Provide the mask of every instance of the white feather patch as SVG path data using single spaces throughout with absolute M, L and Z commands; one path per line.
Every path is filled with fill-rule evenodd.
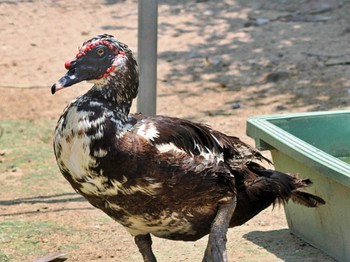
M 99 150 L 95 150 L 93 153 L 93 154 L 95 157 L 99 157 L 101 158 L 107 155 L 108 153 L 108 151 L 103 149 L 99 148 Z
M 127 182 L 127 179 L 124 175 L 122 181 L 114 180 L 111 181 L 113 187 L 106 187 L 107 177 L 103 176 L 95 176 L 91 177 L 86 176 L 84 178 L 86 182 L 81 183 L 81 189 L 84 193 L 97 195 L 104 196 L 115 196 L 119 194 L 128 195 L 132 195 L 136 193 L 141 192 L 147 195 L 157 195 L 157 190 L 161 188 L 162 184 L 159 182 L 147 183 L 149 184 L 141 186 L 139 185 L 125 187 L 125 183 Z
M 109 202 L 111 201 L 106 201 L 105 204 L 107 208 L 110 208 L 116 211 L 118 211 L 122 210 L 122 207 L 116 204 Z
M 96 164 L 95 159 L 90 157 L 90 150 L 91 138 L 85 135 L 85 131 L 92 126 L 87 121 L 81 120 L 88 115 L 83 111 L 78 112 L 76 108 L 71 108 L 67 115 L 67 123 L 66 127 L 63 131 L 63 133 L 58 132 L 59 128 L 56 131 L 55 137 L 56 137 L 54 146 L 57 153 L 61 148 L 60 162 L 64 163 L 65 167 L 60 168 L 67 170 L 72 176 L 74 180 L 81 179 L 86 176 L 87 171 Z M 78 126 L 74 124 L 78 122 Z
M 159 137 L 159 133 L 157 129 L 156 128 L 153 123 L 148 123 L 146 124 L 142 124 L 139 128 L 137 132 L 137 135 L 139 135 L 145 138 L 146 140 L 151 141 L 158 137 Z
M 200 152 L 199 155 L 203 156 L 205 160 L 210 161 L 216 160 L 217 161 L 224 161 L 223 153 L 217 153 L 210 150 L 206 147 L 205 148 L 199 147 Z
M 156 195 L 158 189 L 162 188 L 162 183 L 158 182 L 149 183 L 146 185 L 141 185 L 143 186 L 138 185 L 127 187 L 126 188 L 123 184 L 127 181 L 122 181 L 112 180 L 113 187 L 106 190 L 104 192 L 105 195 L 116 195 L 119 193 L 126 195 L 132 195 L 138 192 L 141 192 L 147 195 Z
M 126 224 L 128 225 L 126 228 L 130 234 L 134 236 L 137 235 L 151 233 L 156 236 L 160 237 L 164 236 L 169 235 L 169 232 L 174 233 L 178 233 L 195 234 L 194 230 L 192 229 L 192 225 L 184 218 L 179 218 L 179 214 L 175 212 L 170 213 L 169 211 L 163 211 L 160 215 L 155 217 L 151 215 L 139 216 L 134 216 L 128 217 Z
M 160 153 L 165 153 L 171 151 L 173 151 L 179 153 L 183 153 L 188 154 L 185 151 L 179 148 L 173 143 L 163 143 L 161 144 L 157 144 L 156 147 Z

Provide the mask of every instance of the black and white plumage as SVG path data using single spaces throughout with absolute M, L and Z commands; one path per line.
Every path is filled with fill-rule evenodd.
M 181 119 L 162 116 L 149 117 L 129 114 L 132 101 L 137 96 L 138 86 L 138 77 L 137 64 L 130 49 L 111 35 L 98 35 L 83 44 L 75 58 L 64 65 L 69 71 L 52 88 L 52 93 L 64 88 L 85 80 L 93 82 L 94 86 L 86 93 L 70 103 L 60 118 L 55 131 L 54 149 L 59 169 L 75 190 L 85 197 L 92 205 L 100 209 L 125 227 L 133 236 L 145 261 L 156 261 L 151 248 L 151 235 L 174 240 L 194 241 L 209 233 L 209 240 L 203 261 L 226 261 L 226 236 L 227 228 L 243 224 L 267 207 L 276 202 L 284 203 L 289 199 L 310 207 L 316 207 L 324 202 L 320 197 L 299 191 L 310 184 L 309 180 L 267 169 L 259 165 L 259 161 L 268 161 L 258 152 L 235 137 L 228 136 L 212 129 L 208 126 Z

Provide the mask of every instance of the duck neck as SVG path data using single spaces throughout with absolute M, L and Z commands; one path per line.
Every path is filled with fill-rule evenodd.
M 137 92 L 134 94 L 128 93 L 125 89 L 132 88 L 138 90 L 135 86 L 131 87 L 127 86 L 119 86 L 122 84 L 119 82 L 109 82 L 102 86 L 96 85 L 87 93 L 88 96 L 101 101 L 109 108 L 113 116 L 113 118 L 117 118 L 119 122 L 123 125 L 128 122 L 129 115 L 132 102 L 135 97 Z
M 96 97 L 96 95 L 102 99 L 108 102 L 113 109 L 114 114 L 123 122 L 128 120 L 128 118 L 133 99 L 135 99 L 138 93 L 139 77 L 137 68 L 137 64 L 135 60 L 132 55 L 125 58 L 122 66 L 116 68 L 116 70 L 109 75 L 102 79 L 97 81 L 94 86 L 94 87 L 89 91 L 93 93 L 92 97 Z

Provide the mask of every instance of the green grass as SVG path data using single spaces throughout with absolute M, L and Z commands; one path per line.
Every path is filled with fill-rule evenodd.
M 16 190 L 20 186 L 22 195 L 26 195 L 36 193 L 48 183 L 57 178 L 61 179 L 61 175 L 58 170 L 54 156 L 52 144 L 53 133 L 55 122 L 44 121 L 32 123 L 33 122 L 22 122 L 8 120 L 4 121 L 0 121 L 0 125 L 3 130 L 3 134 L 0 140 L 0 150 L 6 152 L 2 159 L 2 163 L 0 163 L 0 176 L 3 175 L 0 179 L 4 182 L 8 190 Z M 64 187 L 60 187 L 60 182 L 54 187 L 52 193 L 61 193 Z M 0 193 L 1 198 L 2 192 Z
M 63 227 L 58 225 L 52 221 L 46 221 L 23 219 L 8 219 L 0 222 L 0 250 L 5 253 L 0 253 L 0 261 L 12 259 L 16 260 L 20 257 L 25 257 L 34 254 L 42 254 L 43 246 L 54 245 L 54 237 L 53 235 L 59 232 L 68 235 L 71 230 L 67 227 Z M 50 238 L 50 242 L 46 240 Z
M 3 130 L 3 134 L 0 138 L 0 151 L 2 154 L 0 164 L 0 209 L 5 211 L 0 213 L 0 262 L 5 261 L 27 261 L 27 259 L 35 257 L 53 247 L 58 248 L 54 234 L 69 235 L 72 230 L 65 226 L 61 226 L 50 220 L 35 215 L 38 206 L 34 206 L 31 200 L 41 200 L 41 196 L 49 196 L 51 201 L 52 196 L 73 192 L 71 187 L 59 172 L 54 156 L 52 145 L 52 141 L 55 122 L 43 121 L 33 123 L 25 121 L 25 122 L 7 120 L 5 121 L 0 121 L 0 126 Z M 49 204 L 45 203 L 43 208 L 48 208 Z M 59 247 L 64 248 L 63 242 Z M 65 200 L 58 199 L 62 202 Z
M 0 251 L 0 261 L 2 262 L 6 262 L 10 261 L 10 258 L 5 254 Z

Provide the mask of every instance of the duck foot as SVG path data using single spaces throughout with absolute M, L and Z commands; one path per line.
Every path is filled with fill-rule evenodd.
M 139 250 L 143 257 L 144 262 L 157 262 L 156 258 L 152 250 L 152 240 L 150 234 L 146 234 L 148 235 L 141 235 L 135 236 L 135 242 L 138 247 Z
M 229 223 L 234 212 L 236 205 L 236 198 L 234 197 L 233 199 L 225 203 L 219 205 L 219 208 L 216 216 L 211 226 L 208 242 L 207 248 L 206 248 L 204 257 L 202 262 L 227 262 L 226 241 L 227 243 L 226 235 L 229 227 Z

